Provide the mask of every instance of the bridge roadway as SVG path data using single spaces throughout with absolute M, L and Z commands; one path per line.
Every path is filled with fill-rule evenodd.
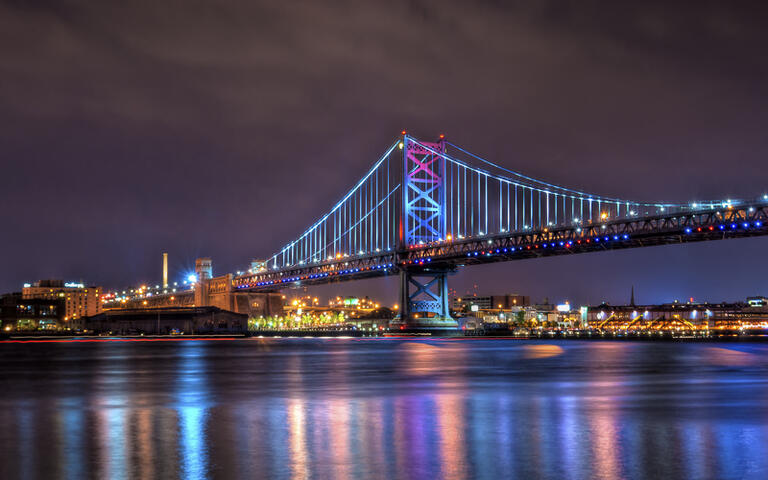
M 345 257 L 305 265 L 233 277 L 235 290 L 253 292 L 270 292 L 294 286 L 315 285 L 387 276 L 406 270 L 410 272 L 452 270 L 465 266 L 504 261 L 512 261 L 558 255 L 568 255 L 622 249 L 768 235 L 768 200 L 719 209 L 694 209 L 684 213 L 677 212 L 664 215 L 630 217 L 596 222 L 586 225 L 561 226 L 548 229 L 452 239 L 448 241 L 415 246 L 399 251 L 384 251 L 366 255 Z

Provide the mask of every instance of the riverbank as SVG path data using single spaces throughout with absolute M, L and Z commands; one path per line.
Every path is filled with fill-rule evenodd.
M 356 329 L 342 330 L 336 329 L 330 330 L 307 329 L 309 330 L 259 330 L 240 334 L 182 335 L 74 335 L 70 333 L 46 332 L 5 335 L 0 336 L 0 342 L 6 343 L 72 341 L 92 342 L 97 341 L 165 341 L 188 340 L 230 340 L 252 338 L 389 338 L 412 339 L 438 338 L 459 339 L 498 339 L 521 340 L 583 340 L 598 341 L 603 340 L 640 341 L 644 342 L 653 341 L 695 342 L 699 341 L 734 342 L 757 342 L 768 341 L 768 336 L 764 333 L 744 332 L 690 333 L 668 332 L 604 332 L 588 330 L 582 331 L 542 331 L 525 334 L 506 330 L 477 331 L 455 330 L 428 331 L 386 330 L 362 330 Z

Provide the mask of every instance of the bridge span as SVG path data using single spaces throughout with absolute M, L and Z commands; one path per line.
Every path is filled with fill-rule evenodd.
M 266 260 L 246 273 L 212 278 L 209 268 L 198 265 L 199 281 L 194 292 L 183 297 L 199 306 L 208 305 L 253 314 L 255 305 L 275 309 L 280 289 L 397 275 L 400 283 L 399 317 L 394 322 L 404 329 L 456 329 L 448 307 L 448 277 L 461 268 L 480 264 L 653 246 L 768 235 L 768 193 L 741 199 L 708 200 L 689 203 L 645 202 L 598 195 L 536 179 L 494 163 L 447 141 L 443 136 L 433 142 L 425 142 L 403 132 L 367 172 L 343 197 L 313 224 Z
M 405 328 L 455 328 L 448 309 L 447 277 L 462 267 L 495 262 L 653 246 L 768 235 L 768 194 L 746 199 L 705 200 L 686 204 L 635 201 L 593 194 L 539 180 L 496 164 L 447 141 L 442 135 L 436 142 L 424 142 L 403 132 L 372 167 L 327 213 L 268 259 L 262 267 L 232 278 L 232 287 L 239 292 L 276 292 L 283 288 L 397 275 L 401 284 L 399 324 Z

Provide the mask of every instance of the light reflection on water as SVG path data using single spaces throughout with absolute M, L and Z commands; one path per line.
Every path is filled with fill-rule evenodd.
M 232 342 L 186 342 L 110 344 L 0 344 L 3 368 L 0 374 L 4 395 L 0 396 L 0 478 L 382 478 L 499 478 L 518 477 L 572 479 L 593 478 L 768 478 L 768 344 L 686 344 L 558 341 L 458 340 L 255 339 Z
M 206 402 L 208 373 L 206 369 L 204 344 L 197 342 L 183 342 L 181 351 L 176 389 L 176 407 L 179 417 L 179 426 L 181 469 L 182 477 L 188 479 L 205 478 L 208 469 L 207 464 L 208 447 L 206 441 L 206 426 L 208 407 Z
M 85 458 L 84 453 L 78 446 L 83 445 L 84 440 L 85 418 L 84 411 L 79 408 L 70 399 L 62 399 L 59 403 L 60 414 L 56 418 L 57 441 L 55 443 L 57 450 L 57 457 L 62 460 L 61 471 L 66 472 L 68 478 L 84 478 L 86 469 L 84 463 Z

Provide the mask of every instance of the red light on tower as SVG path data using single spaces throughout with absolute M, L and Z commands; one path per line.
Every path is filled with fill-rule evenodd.
M 406 130 L 402 130 L 401 133 L 402 135 L 406 135 L 407 131 L 406 133 Z
M 445 137 L 445 135 L 444 134 L 440 134 L 439 137 L 439 139 L 443 140 Z

